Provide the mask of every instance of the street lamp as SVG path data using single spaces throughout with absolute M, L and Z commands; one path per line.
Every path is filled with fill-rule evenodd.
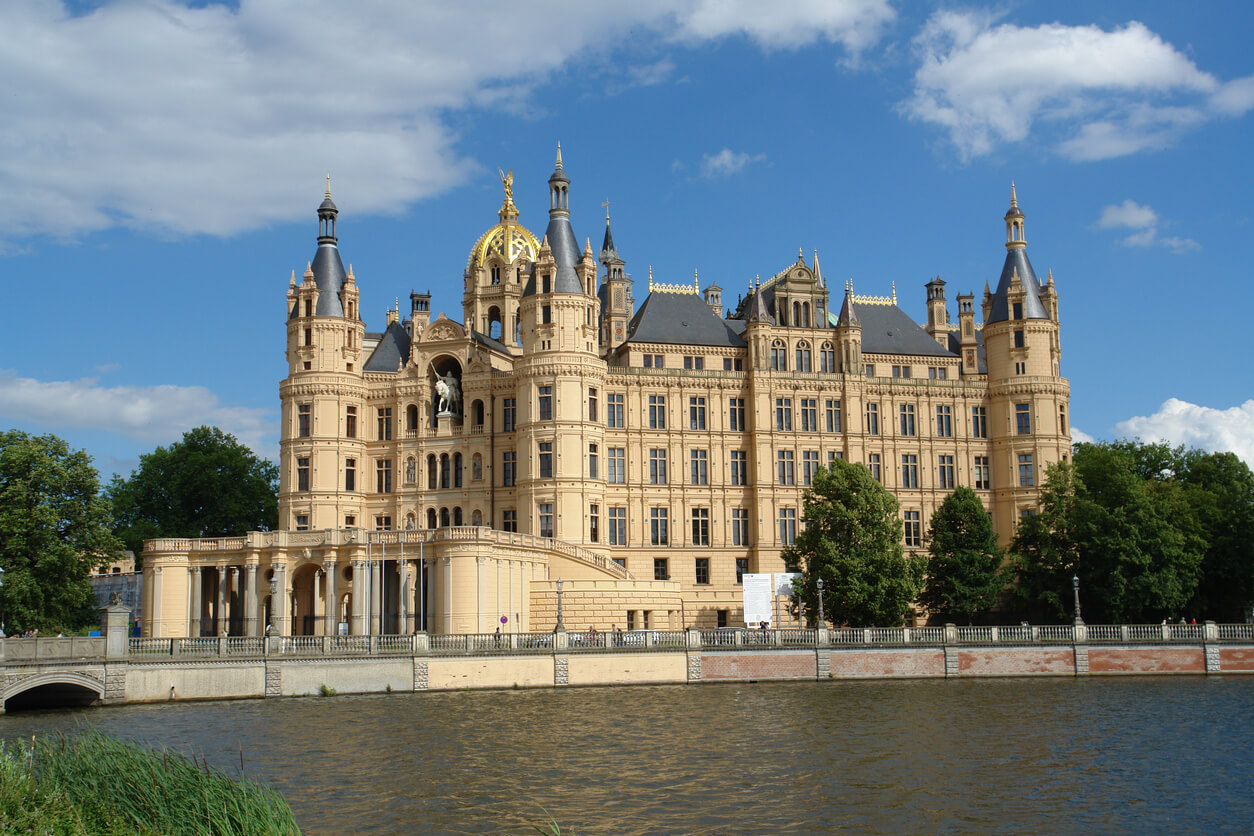
M 817 626 L 821 628 L 824 622 L 824 606 L 823 595 L 824 583 L 822 578 L 818 578 L 816 582 L 818 595 L 818 605 L 819 617 Z
M 1081 612 L 1081 608 L 1079 594 L 1079 580 L 1077 575 L 1073 575 L 1074 609 L 1074 621 L 1078 624 L 1082 623 Z
M 563 620 L 562 611 L 563 579 L 559 578 L 556 582 L 557 594 L 557 621 L 555 631 L 565 631 Z

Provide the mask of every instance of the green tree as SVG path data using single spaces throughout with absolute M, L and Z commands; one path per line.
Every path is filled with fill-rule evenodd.
M 1186 612 L 1199 618 L 1210 618 L 1220 621 L 1242 621 L 1254 602 L 1254 474 L 1233 452 L 1207 453 L 1191 451 L 1182 455 L 1177 477 L 1183 484 L 1185 495 L 1201 527 L 1206 543 L 1199 582 L 1192 599 L 1186 606 Z
M 873 478 L 864 466 L 835 459 L 829 469 L 820 469 L 804 496 L 804 530 L 799 533 L 794 544 L 785 548 L 781 556 L 788 565 L 797 566 L 802 575 L 794 584 L 794 606 L 801 609 L 810 623 L 817 621 L 817 579 L 823 578 L 824 618 L 838 625 L 898 625 L 904 620 L 921 587 L 924 560 L 905 555 L 902 543 L 902 524 L 896 499 Z
M 95 599 L 88 577 L 93 569 L 118 557 L 122 547 L 113 534 L 108 504 L 101 496 L 98 474 L 85 451 L 71 451 L 65 441 L 52 435 L 31 436 L 18 430 L 0 434 L 0 564 L 5 570 L 0 596 L 0 611 L 10 632 L 80 626 L 96 620 Z
M 919 601 L 937 615 L 953 620 L 964 619 L 970 624 L 975 614 L 989 609 L 996 604 L 1004 583 L 1001 571 L 1003 555 L 989 514 L 974 491 L 966 487 L 959 487 L 945 499 L 933 515 L 929 526 L 927 576 Z
M 210 537 L 239 536 L 250 530 L 270 530 L 277 526 L 278 466 L 257 456 L 233 437 L 215 427 L 201 426 L 185 433 L 182 440 L 140 457 L 140 466 L 125 480 L 115 476 L 108 490 L 124 545 L 140 556 L 144 539 L 160 537 Z

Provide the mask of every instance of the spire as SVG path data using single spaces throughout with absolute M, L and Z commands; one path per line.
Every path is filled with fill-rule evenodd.
M 860 327 L 860 322 L 856 314 L 853 301 L 853 284 L 852 280 L 847 280 L 846 285 L 844 298 L 838 319 L 838 327 Z
M 1011 188 L 1011 208 L 1018 208 L 1017 200 L 1017 196 L 1014 182 L 1012 179 Z
M 700 295 L 699 278 L 698 274 L 698 270 L 694 268 L 694 293 Z
M 561 146 L 560 141 L 557 142 L 556 159 L 556 163 L 555 167 L 556 171 L 562 171 L 562 161 Z
M 746 318 L 747 322 L 761 322 L 773 324 L 774 321 L 766 306 L 764 295 L 761 290 L 760 281 L 758 285 L 755 289 L 752 301 L 751 302 L 748 315 Z
M 649 293 L 652 293 L 653 287 L 653 274 L 652 265 L 650 264 L 648 268 L 648 287 Z
M 814 251 L 813 262 L 813 272 L 817 282 L 820 287 L 826 287 L 821 272 L 817 251 L 817 247 Z

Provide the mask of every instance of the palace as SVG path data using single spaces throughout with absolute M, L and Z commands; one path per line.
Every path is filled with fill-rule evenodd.
M 268 628 L 286 635 L 477 633 L 552 630 L 560 616 L 571 629 L 712 627 L 743 624 L 741 576 L 786 570 L 780 554 L 801 525 L 804 491 L 818 469 L 837 457 L 864 464 L 899 499 L 906 549 L 920 550 L 931 513 L 955 486 L 970 486 L 983 499 L 1004 542 L 1021 515 L 1033 512 L 1046 465 L 1069 457 L 1068 382 L 1061 376 L 1058 301 L 1052 274 L 1041 284 L 1026 255 L 1025 220 L 1012 185 L 1003 266 L 995 291 L 986 283 L 977 321 L 975 294 L 957 294 L 957 321 L 950 320 L 944 280 L 926 282 L 927 323 L 919 325 L 890 296 L 857 296 L 849 283 L 832 294 L 815 257 L 802 254 L 726 308 L 718 284 L 647 282 L 642 303 L 611 234 L 608 213 L 601 251 L 579 247 L 567 205 L 570 186 L 559 147 L 543 238 L 521 224 L 509 172 L 497 221 L 473 243 L 465 270 L 462 321 L 431 315 L 430 294 L 411 293 L 408 315 L 389 309 L 383 332 L 366 331 L 357 279 L 341 258 L 330 186 L 320 207 L 317 251 L 299 281 L 293 272 L 286 301 L 287 378 L 282 382 L 280 530 L 218 540 L 153 540 L 144 548 L 146 635 L 257 635 Z

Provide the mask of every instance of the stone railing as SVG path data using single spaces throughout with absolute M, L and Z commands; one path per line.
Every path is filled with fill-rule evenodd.
M 95 658 L 102 657 L 105 652 L 105 639 L 101 637 L 39 637 L 37 638 L 0 638 L 0 660 L 11 662 L 53 662 L 61 660 Z

